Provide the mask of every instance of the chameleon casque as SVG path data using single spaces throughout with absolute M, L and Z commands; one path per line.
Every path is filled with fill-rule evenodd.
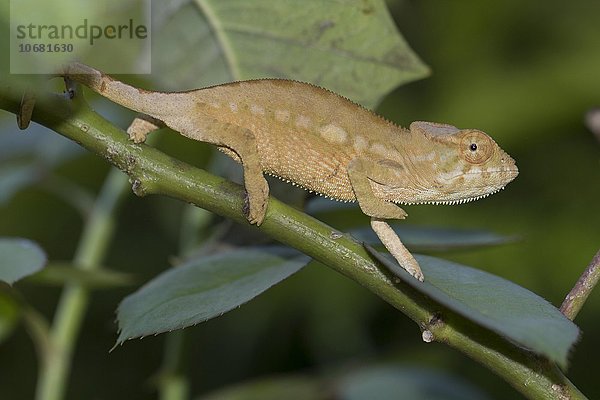
M 328 90 L 306 83 L 280 79 L 263 79 L 234 82 L 191 91 L 167 93 L 142 90 L 116 80 L 87 65 L 72 62 L 66 67 L 61 75 L 84 85 L 122 106 L 150 116 L 189 138 L 213 144 L 243 165 L 244 183 L 248 198 L 247 218 L 250 223 L 261 225 L 267 209 L 269 188 L 263 174 L 267 173 L 335 200 L 356 201 L 363 213 L 371 217 L 371 225 L 383 243 L 404 269 L 421 281 L 423 276 L 418 264 L 385 220 L 406 218 L 407 213 L 396 204 L 459 204 L 482 198 L 500 190 L 517 176 L 518 170 L 513 159 L 482 131 L 428 122 L 413 122 L 407 131 L 353 102 Z M 137 142 L 144 141 L 145 135 L 132 138 Z

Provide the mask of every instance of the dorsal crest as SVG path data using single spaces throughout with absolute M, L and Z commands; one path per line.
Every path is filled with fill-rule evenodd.
M 410 131 L 414 133 L 418 132 L 424 135 L 424 136 L 432 138 L 440 136 L 451 135 L 459 132 L 461 130 L 452 125 L 421 121 L 415 121 L 410 124 Z

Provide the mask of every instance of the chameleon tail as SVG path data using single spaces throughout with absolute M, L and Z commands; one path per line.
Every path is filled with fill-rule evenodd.
M 167 94 L 165 93 L 145 90 L 136 88 L 113 78 L 90 66 L 80 63 L 74 62 L 67 65 L 60 75 L 64 77 L 87 86 L 92 90 L 118 104 L 130 109 L 153 117 L 160 120 L 165 116 L 172 114 L 174 110 L 170 110 L 169 104 L 180 104 L 185 103 L 186 99 L 182 94 L 181 99 L 173 99 L 179 93 L 170 93 L 169 96 L 175 102 L 165 102 L 164 98 Z

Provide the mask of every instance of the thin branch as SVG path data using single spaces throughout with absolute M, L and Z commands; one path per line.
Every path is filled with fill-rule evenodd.
M 66 286 L 61 294 L 50 333 L 51 351 L 41 367 L 37 388 L 36 398 L 40 400 L 59 400 L 63 398 L 66 392 L 68 379 L 70 372 L 73 353 L 89 301 L 90 289 L 82 283 L 71 283 Z M 82 269 L 90 271 L 99 267 L 113 235 L 114 227 L 113 212 L 124 197 L 128 187 L 126 177 L 113 168 L 108 176 L 92 210 L 90 217 L 86 223 L 74 257 L 74 264 Z
M 588 297 L 600 279 L 600 249 L 595 255 L 590 263 L 577 282 L 566 297 L 559 310 L 569 319 L 574 320 L 586 301 Z
M 189 357 L 187 357 L 189 351 L 186 338 L 189 336 L 189 332 L 183 329 L 167 333 L 164 346 L 163 364 L 161 368 L 158 385 L 159 393 L 159 399 L 164 400 L 181 400 L 190 398 L 190 383 L 186 371 L 187 362 Z
M 362 285 L 415 321 L 421 329 L 429 331 L 434 339 L 461 351 L 502 377 L 525 396 L 532 399 L 585 399 L 584 395 L 569 381 L 555 365 L 534 355 L 528 351 L 448 310 L 444 310 L 444 321 L 439 323 L 437 316 L 441 306 L 402 282 L 395 284 L 389 273 L 375 264 L 362 245 L 350 237 L 339 233 L 325 224 L 271 197 L 266 219 L 259 229 L 282 243 L 292 246 Z M 240 186 L 174 159 L 149 146 L 134 144 L 128 141 L 125 133 L 88 109 L 74 107 L 71 101 L 55 99 L 38 99 L 33 116 L 34 120 L 77 142 L 87 149 L 102 156 L 128 174 L 134 191 L 138 195 L 163 194 L 188 202 L 241 223 L 248 224 L 243 213 L 244 191 Z M 18 91 L 0 83 L 0 108 L 17 113 L 20 97 Z
M 585 118 L 585 123 L 587 127 L 595 136 L 598 141 L 600 141 L 600 107 L 596 107 L 591 109 L 586 113 Z

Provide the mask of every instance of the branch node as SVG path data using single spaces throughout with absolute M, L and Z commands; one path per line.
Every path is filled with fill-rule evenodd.
M 553 384 L 552 383 L 551 388 L 556 394 L 558 396 L 557 399 L 562 400 L 569 400 L 570 396 L 566 393 L 566 389 L 564 386 L 557 384 Z
M 146 194 L 146 190 L 141 180 L 135 177 L 131 183 L 132 185 L 132 190 L 135 195 L 139 197 L 144 197 Z
M 426 325 L 422 326 L 422 340 L 426 343 L 430 343 L 434 341 L 435 337 L 433 331 L 433 329 L 441 327 L 444 323 L 441 313 L 435 313 L 430 318 Z
M 433 333 L 429 330 L 425 329 L 422 333 L 422 339 L 425 343 L 429 343 L 433 342 L 435 338 L 434 337 Z

